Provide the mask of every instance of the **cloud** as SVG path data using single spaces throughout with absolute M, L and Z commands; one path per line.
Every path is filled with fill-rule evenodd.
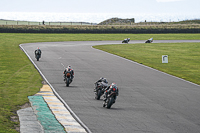
M 183 1 L 181 0 L 155 0 L 158 2 L 172 2 L 179 1 Z

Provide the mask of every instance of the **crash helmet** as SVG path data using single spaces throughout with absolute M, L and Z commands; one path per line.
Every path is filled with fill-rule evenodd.
M 105 77 L 100 77 L 100 80 L 103 80 L 104 78 Z
M 69 72 L 71 70 L 71 66 L 69 64 L 67 68 L 68 70 Z
M 112 83 L 110 86 L 110 88 L 114 89 L 118 89 L 116 83 Z
M 102 80 L 104 83 L 108 83 L 106 79 L 107 78 L 103 78 Z

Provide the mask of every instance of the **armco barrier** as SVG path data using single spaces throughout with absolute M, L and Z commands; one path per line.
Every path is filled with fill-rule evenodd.
M 96 25 L 96 23 L 82 22 L 38 22 L 24 21 L 16 21 L 12 20 L 14 21 L 10 20 L 0 20 L 0 25 Z

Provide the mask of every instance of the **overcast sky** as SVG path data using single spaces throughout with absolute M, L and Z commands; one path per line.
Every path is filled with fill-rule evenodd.
M 0 12 L 52 12 L 59 13 L 57 12 L 64 13 L 192 13 L 190 14 L 196 13 L 200 13 L 200 0 L 0 0 Z

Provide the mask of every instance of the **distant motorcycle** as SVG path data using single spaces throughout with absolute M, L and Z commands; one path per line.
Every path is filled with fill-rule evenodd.
M 126 38 L 128 39 L 125 39 L 121 42 L 124 43 L 128 43 L 130 40 L 130 38 Z
M 115 91 L 112 90 L 110 94 L 108 94 L 106 101 L 103 102 L 103 107 L 105 107 L 109 109 L 111 108 L 111 107 L 115 102 L 117 95 L 116 89 Z
M 104 84 L 100 82 L 96 82 L 95 85 L 96 90 L 95 93 L 95 99 L 99 100 L 100 98 L 104 93 L 105 89 L 107 86 L 108 85 L 104 85 Z
M 71 71 L 67 71 L 65 75 L 65 79 L 66 87 L 69 87 L 69 85 L 72 81 Z
M 40 57 L 41 59 L 41 53 L 42 53 L 40 49 L 38 48 L 39 49 L 35 50 L 35 57 L 37 60 L 38 62 Z
M 153 42 L 153 38 L 151 38 L 149 39 L 144 43 L 152 43 Z

